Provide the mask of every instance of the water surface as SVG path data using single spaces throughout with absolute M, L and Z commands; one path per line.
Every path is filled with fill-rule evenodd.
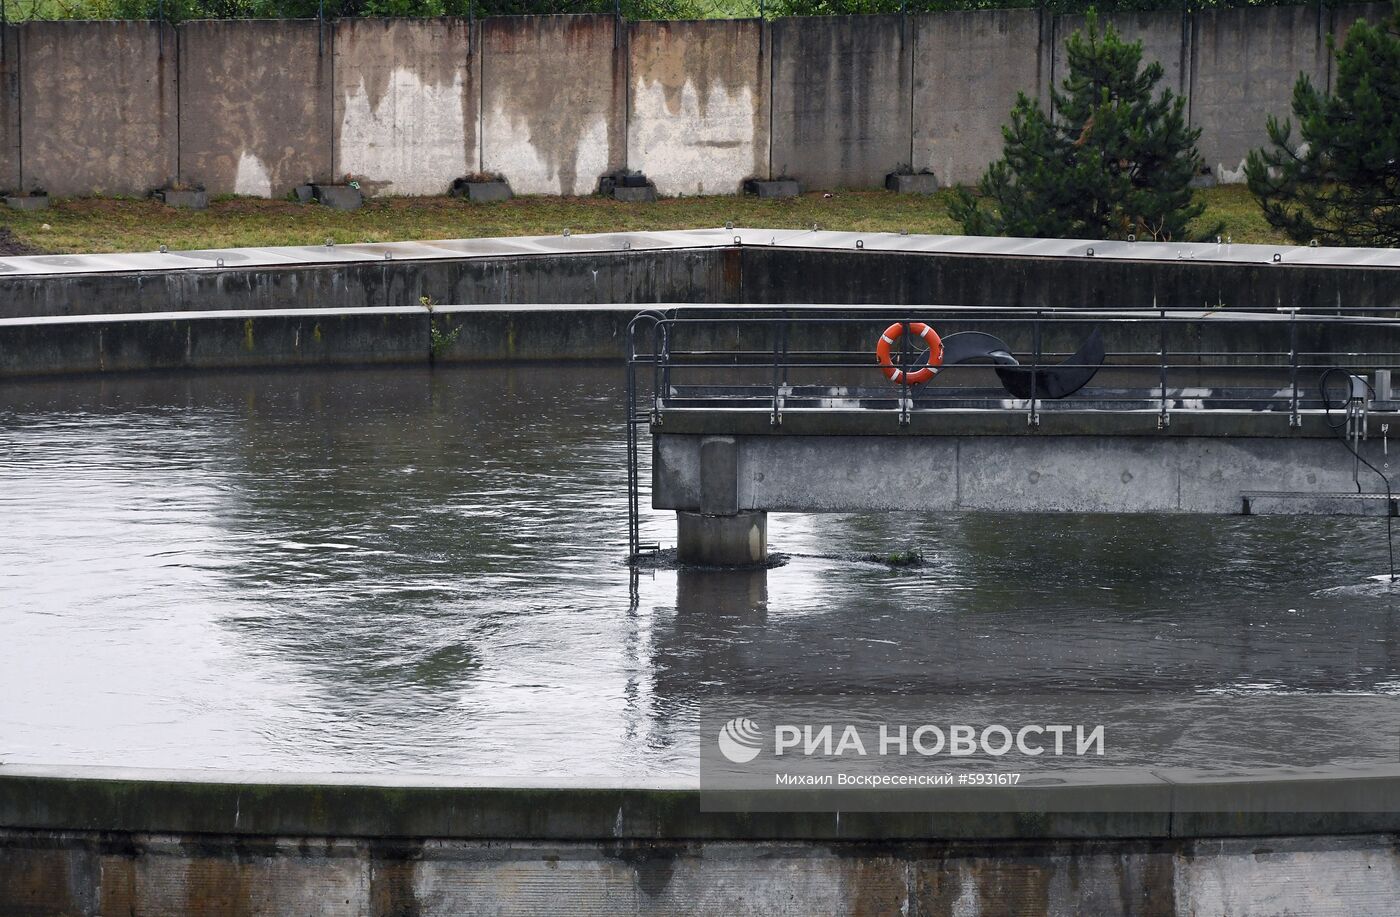
M 908 515 L 772 516 L 769 540 L 790 562 L 763 574 L 648 571 L 634 577 L 625 565 L 626 499 L 619 367 L 329 371 L 141 377 L 5 384 L 0 405 L 0 761 L 282 770 L 423 772 L 499 777 L 638 779 L 694 773 L 697 719 L 708 700 L 745 692 L 900 693 L 1114 691 L 1161 696 L 1346 692 L 1400 694 L 1400 604 L 1384 584 L 1385 530 L 1381 519 L 1249 517 Z M 915 547 L 925 552 L 924 567 L 899 571 L 858 557 Z M 658 512 L 645 519 L 647 539 L 674 543 L 672 515 Z

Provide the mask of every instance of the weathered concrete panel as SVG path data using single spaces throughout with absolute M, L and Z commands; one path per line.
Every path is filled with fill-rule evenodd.
M 789 175 L 800 180 L 805 189 L 848 187 L 883 187 L 886 173 L 911 161 L 911 96 L 910 73 L 912 46 L 907 18 L 896 16 L 864 16 L 860 17 L 814 17 L 779 19 L 772 24 L 773 110 L 771 171 L 776 175 Z
M 18 28 L 6 27 L 0 31 L 0 88 L 0 190 L 21 189 L 20 160 L 21 135 L 20 130 L 20 96 L 19 45 Z
M 69 22 L 29 22 L 20 29 L 21 181 L 25 189 L 44 188 L 54 195 L 141 194 L 162 186 L 176 174 L 177 146 L 176 40 L 173 29 L 148 22 Z
M 504 174 L 517 194 L 592 194 L 601 175 L 626 164 L 625 55 L 615 17 L 588 15 L 553 15 L 491 18 L 482 22 L 482 168 Z
M 337 22 L 334 35 L 335 175 L 355 174 L 368 194 L 399 195 L 444 194 L 454 178 L 479 170 L 478 117 L 480 55 L 472 54 L 472 24 L 465 19 L 344 19 Z
M 1073 308 L 1282 307 L 1310 308 L 1400 306 L 1400 290 L 1390 269 L 1334 269 L 1285 264 L 1245 264 L 1182 260 L 1111 261 L 1103 258 L 1065 258 L 1007 257 L 954 254 L 873 254 L 855 251 L 775 251 L 769 246 L 747 245 L 742 248 L 742 301 L 758 303 L 956 303 Z
M 557 841 L 202 836 L 78 830 L 58 832 L 0 828 L 0 914 L 64 914 L 341 915 L 392 914 L 439 915 L 552 913 L 566 900 L 570 913 L 651 915 L 869 913 L 1016 915 L 1131 914 L 1145 917 L 1298 914 L 1367 917 L 1393 914 L 1400 881 L 1393 834 L 1171 840 L 1163 843 L 1106 835 L 1096 840 L 799 842 L 758 839 L 724 842 L 666 838 L 638 843 L 612 839 Z
M 333 314 L 261 312 L 191 314 L 188 318 L 121 317 L 110 321 L 87 321 L 70 324 L 0 324 L 0 376 L 38 376 L 59 373 L 85 373 L 210 368 L 428 362 L 430 350 L 429 318 L 422 308 L 388 312 Z
M 944 185 L 975 183 L 991 162 L 1001 157 L 1003 142 L 1001 131 L 1020 91 L 1036 99 L 1042 91 L 1040 48 L 1041 12 L 1034 10 L 994 10 L 930 14 L 913 17 L 915 51 L 913 65 L 913 166 L 932 170 Z M 1022 49 L 1022 53 L 1009 53 L 1012 48 Z
M 232 193 L 263 197 L 282 196 L 302 182 L 331 179 L 333 126 L 331 29 L 322 30 L 315 21 L 267 20 L 191 21 L 180 26 L 180 176 L 184 181 L 204 184 L 211 193 Z
M 1175 897 L 1177 914 L 1227 914 L 1245 917 L 1285 914 L 1333 915 L 1349 917 L 1381 917 L 1395 913 L 1396 889 L 1400 887 L 1400 863 L 1394 851 L 1375 847 L 1373 837 L 1362 837 L 1280 839 L 1265 846 L 1242 839 L 1201 840 L 1194 843 L 1191 854 L 1177 857 Z
M 630 75 L 628 127 L 628 165 L 647 174 L 662 195 L 735 193 L 744 178 L 768 176 L 768 99 L 769 65 L 760 20 L 709 20 L 690 22 L 640 22 L 630 25 Z
M 1306 73 L 1320 86 L 1326 78 L 1325 27 L 1319 29 L 1319 9 L 1314 6 L 1278 6 L 1211 10 L 1196 13 L 1193 18 L 1190 122 L 1203 130 L 1198 146 L 1206 162 L 1222 182 L 1243 182 L 1243 163 L 1249 150 L 1262 146 L 1267 140 L 1265 125 L 1268 114 L 1288 117 L 1293 87 L 1301 71 Z

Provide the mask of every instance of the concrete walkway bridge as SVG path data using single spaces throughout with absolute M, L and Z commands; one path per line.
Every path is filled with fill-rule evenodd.
M 1389 437 L 1400 432 L 1400 402 L 1391 388 L 1390 369 L 1400 365 L 1400 313 L 1394 310 L 1262 311 L 1224 310 L 1044 310 L 942 306 L 728 306 L 641 312 L 629 326 L 628 393 L 630 545 L 634 555 L 657 548 L 641 541 L 639 507 L 643 495 L 640 436 L 651 432 L 651 505 L 678 513 L 678 549 L 681 562 L 729 566 L 767 561 L 767 512 L 826 513 L 888 511 L 1397 514 L 1390 478 Z

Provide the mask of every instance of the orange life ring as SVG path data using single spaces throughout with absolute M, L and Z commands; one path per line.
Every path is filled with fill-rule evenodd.
M 943 347 L 939 335 L 929 326 L 921 322 L 909 322 L 908 326 L 912 333 L 920 336 L 929 345 L 929 355 L 928 364 L 908 373 L 908 383 L 912 385 L 920 384 L 933 378 L 941 365 L 943 358 Z M 884 332 L 877 343 L 876 354 L 883 373 L 891 382 L 898 383 L 902 382 L 903 370 L 894 366 L 891 356 L 891 347 L 904 333 L 905 323 L 901 322 L 890 325 Z

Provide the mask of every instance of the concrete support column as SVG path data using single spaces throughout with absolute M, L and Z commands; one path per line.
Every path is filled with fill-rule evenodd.
M 723 567 L 757 566 L 766 563 L 768 555 L 766 531 L 767 513 L 759 511 L 720 516 L 678 511 L 678 560 L 683 564 Z
M 684 564 L 724 567 L 743 567 L 763 564 L 767 561 L 766 512 L 740 512 L 738 508 L 738 447 L 734 437 L 703 437 L 700 446 L 700 513 L 678 512 L 678 559 Z

